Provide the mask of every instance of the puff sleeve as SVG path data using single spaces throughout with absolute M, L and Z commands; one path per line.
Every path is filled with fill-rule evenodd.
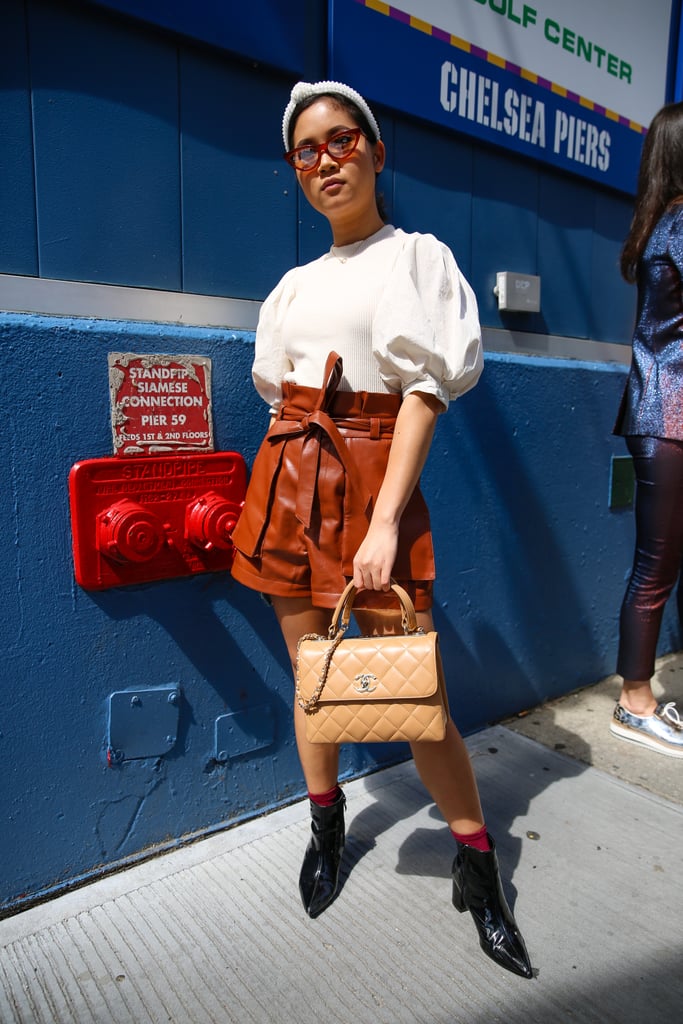
M 277 410 L 281 402 L 282 394 L 282 382 L 286 373 L 293 368 L 286 354 L 282 336 L 283 319 L 295 293 L 295 280 L 296 268 L 288 271 L 264 301 L 259 314 L 255 340 L 255 355 L 252 371 L 253 382 L 258 393 L 270 406 L 273 411 Z
M 403 396 L 415 391 L 433 393 L 447 409 L 449 403 L 475 385 L 483 369 L 483 355 L 476 297 L 471 287 L 461 273 L 449 248 L 431 234 L 408 234 L 379 301 L 373 324 L 373 350 L 382 378 L 389 389 L 402 392 Z

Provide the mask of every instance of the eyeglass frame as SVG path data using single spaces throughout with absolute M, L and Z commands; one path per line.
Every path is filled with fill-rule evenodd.
M 357 127 L 340 130 L 324 142 L 317 145 L 307 144 L 297 147 L 283 154 L 283 159 L 296 171 L 307 173 L 315 170 L 319 167 L 323 153 L 327 153 L 330 158 L 337 163 L 345 163 L 357 149 L 361 136 L 366 137 L 362 129 Z M 336 157 L 329 152 L 329 145 L 343 135 L 352 135 L 355 139 L 352 149 L 342 157 Z M 297 167 L 292 161 L 292 157 L 302 150 L 315 150 L 317 154 L 315 163 L 306 168 Z

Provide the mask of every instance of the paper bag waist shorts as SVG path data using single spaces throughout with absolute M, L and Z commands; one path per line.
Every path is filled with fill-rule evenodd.
M 399 395 L 367 392 L 336 392 L 342 371 L 340 358 L 328 363 L 327 381 L 322 390 L 284 383 L 282 405 L 255 458 L 243 511 L 232 536 L 236 551 L 232 572 L 234 578 L 248 587 L 272 596 L 309 597 L 315 606 L 333 608 L 353 572 L 353 559 L 367 531 L 374 503 L 385 474 L 394 427 L 401 400 Z M 392 576 L 408 591 L 418 611 L 431 608 L 435 566 L 428 509 L 418 485 L 409 500 L 400 522 L 398 552 Z M 356 608 L 393 607 L 391 592 L 361 591 L 354 602 Z

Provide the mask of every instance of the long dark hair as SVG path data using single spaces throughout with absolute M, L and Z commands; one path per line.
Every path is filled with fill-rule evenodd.
M 643 147 L 639 172 L 635 209 L 629 232 L 621 252 L 620 267 L 622 275 L 629 283 L 636 280 L 638 264 L 653 228 L 666 209 L 675 202 L 683 201 L 683 101 L 666 105 L 660 109 L 651 122 Z
M 373 146 L 378 142 L 378 138 L 362 110 L 349 98 L 338 92 L 330 91 L 309 96 L 299 102 L 293 110 L 288 127 L 288 147 L 292 148 L 296 122 L 301 113 L 322 97 L 326 97 L 331 99 L 354 120 L 364 135 Z M 377 193 L 375 198 L 380 218 L 386 223 L 388 219 L 383 193 Z

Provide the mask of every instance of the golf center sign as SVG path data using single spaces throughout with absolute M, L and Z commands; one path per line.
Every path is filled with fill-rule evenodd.
M 672 0 L 620 0 L 618 14 L 613 3 L 578 0 L 569 5 L 562 0 L 403 0 L 390 5 L 379 0 L 333 0 L 333 45 L 331 77 L 348 81 L 372 100 L 536 158 L 627 192 L 634 192 L 642 140 L 652 116 L 665 101 Z

